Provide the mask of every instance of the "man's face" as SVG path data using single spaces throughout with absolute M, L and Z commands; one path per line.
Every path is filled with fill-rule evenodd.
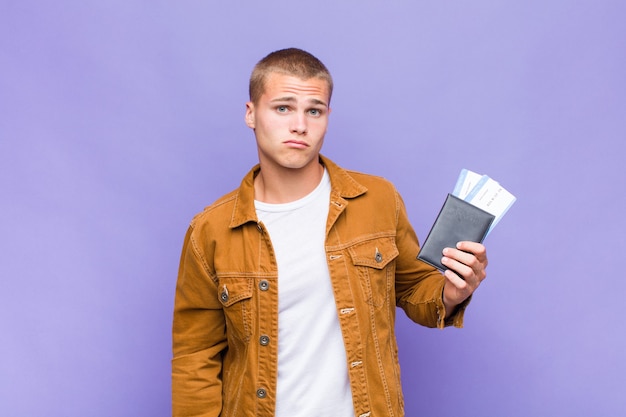
M 328 125 L 329 105 L 329 88 L 327 82 L 318 78 L 303 80 L 296 77 L 279 73 L 270 73 L 266 81 L 264 92 L 256 103 L 248 102 L 246 106 L 246 123 L 255 133 L 261 166 L 276 169 L 300 169 L 312 167 L 318 163 L 318 157 Z

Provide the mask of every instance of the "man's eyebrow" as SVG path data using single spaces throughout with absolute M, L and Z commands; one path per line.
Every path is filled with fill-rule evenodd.
M 271 100 L 269 101 L 273 103 L 276 102 L 293 102 L 297 101 L 295 97 L 290 96 L 287 96 L 283 97 L 279 97 Z M 312 98 L 307 100 L 309 101 L 309 102 L 316 105 L 321 105 L 327 107 L 328 107 L 327 103 L 321 100 Z
M 328 107 L 327 103 L 321 100 L 317 99 L 310 99 L 309 101 L 315 104 L 321 105 L 325 107 Z
M 270 100 L 270 102 L 292 102 L 296 101 L 295 97 L 287 96 L 285 97 L 281 97 Z

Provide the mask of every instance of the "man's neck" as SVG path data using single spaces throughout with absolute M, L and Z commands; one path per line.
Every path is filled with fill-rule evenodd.
M 255 199 L 262 202 L 273 204 L 279 204 L 292 202 L 304 197 L 313 191 L 319 184 L 323 175 L 324 169 L 320 162 L 301 169 L 275 168 L 261 165 L 261 169 L 254 181 L 255 195 Z

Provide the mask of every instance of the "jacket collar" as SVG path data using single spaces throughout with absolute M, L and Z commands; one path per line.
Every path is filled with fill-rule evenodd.
M 249 222 L 258 222 L 254 201 L 254 179 L 260 170 L 260 165 L 257 165 L 251 169 L 243 179 L 236 195 L 231 221 L 229 225 L 230 228 L 235 228 Z M 355 198 L 367 192 L 367 188 L 355 180 L 350 173 L 337 165 L 329 159 L 320 154 L 320 161 L 327 169 L 331 182 L 331 193 L 346 199 Z

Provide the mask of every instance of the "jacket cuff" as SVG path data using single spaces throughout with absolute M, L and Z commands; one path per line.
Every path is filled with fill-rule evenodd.
M 438 303 L 439 305 L 438 312 L 439 316 L 437 322 L 437 327 L 441 329 L 448 327 L 453 326 L 457 328 L 462 328 L 464 321 L 464 314 L 467 307 L 471 301 L 473 294 L 464 301 L 455 307 L 455 310 L 448 318 L 444 319 L 446 317 L 447 313 L 445 306 L 443 302 L 443 291 L 442 295 Z

